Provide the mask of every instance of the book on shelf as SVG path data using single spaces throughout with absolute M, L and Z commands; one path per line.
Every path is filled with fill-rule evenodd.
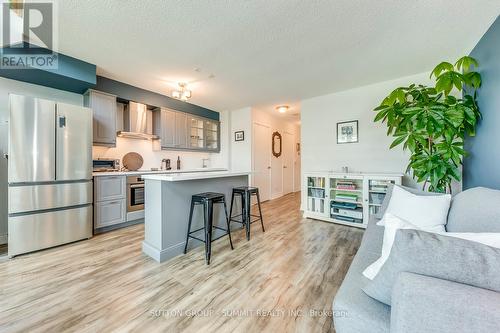
M 390 181 L 385 181 L 383 180 L 379 181 L 375 180 L 371 180 L 370 183 L 371 186 L 386 186 L 386 187 L 393 182 Z
M 338 220 L 343 221 L 354 223 L 358 223 L 362 224 L 364 222 L 361 220 L 349 217 L 341 216 L 334 216 L 334 218 Z
M 350 181 L 337 181 L 336 186 L 337 190 L 338 189 L 355 190 L 357 188 L 355 183 Z
M 345 200 L 355 202 L 357 202 L 358 196 L 354 194 L 341 193 L 337 193 L 335 197 L 335 199 L 341 200 Z
M 383 193 L 387 192 L 387 186 L 371 186 L 370 189 L 372 191 L 385 192 Z
M 345 209 L 357 209 L 357 207 L 358 207 L 356 203 L 340 202 L 333 201 L 331 202 L 331 206 L 332 208 Z

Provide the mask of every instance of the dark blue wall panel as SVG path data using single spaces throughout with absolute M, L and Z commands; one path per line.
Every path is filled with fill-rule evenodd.
M 483 115 L 483 119 L 479 122 L 476 135 L 475 137 L 466 138 L 465 143 L 465 148 L 471 155 L 464 159 L 463 184 L 464 189 L 479 186 L 500 189 L 500 17 L 498 17 L 491 27 L 482 38 L 470 54 L 479 61 L 479 71 L 482 76 L 482 85 L 478 92 L 478 103 L 480 110 Z
M 163 95 L 117 81 L 101 76 L 97 76 L 97 86 L 93 89 L 116 95 L 121 99 L 138 102 L 141 103 L 156 107 L 165 107 L 184 112 L 216 120 L 219 120 L 219 113 L 215 111 L 193 104 L 185 102 Z
M 21 69 L 0 69 L 0 76 L 16 80 L 40 85 L 71 92 L 82 94 L 88 89 L 94 87 L 96 83 L 96 65 L 88 63 L 78 59 L 61 54 L 57 54 L 58 62 L 58 68 L 54 70 L 33 68 Z M 28 54 L 32 51 L 22 49 L 15 52 L 20 53 L 24 53 Z M 2 49 L 2 54 L 8 54 L 8 49 Z

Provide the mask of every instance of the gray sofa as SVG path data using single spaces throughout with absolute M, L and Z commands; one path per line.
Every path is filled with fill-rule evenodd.
M 380 257 L 383 239 L 384 228 L 375 224 L 380 218 L 372 218 L 369 222 L 358 251 L 333 302 L 334 324 L 337 333 L 388 332 L 398 333 L 423 332 L 500 332 L 500 293 L 443 280 L 409 273 L 401 273 L 392 291 L 393 303 L 392 308 L 373 299 L 361 290 L 369 281 L 362 273 L 364 269 Z M 446 227 L 448 232 L 500 232 L 500 191 L 483 188 L 474 188 L 462 192 L 453 197 Z M 379 217 L 383 214 L 390 198 L 391 188 L 384 201 Z M 406 188 L 412 192 L 421 195 L 433 195 L 433 194 Z M 421 285 L 427 286 L 421 289 Z

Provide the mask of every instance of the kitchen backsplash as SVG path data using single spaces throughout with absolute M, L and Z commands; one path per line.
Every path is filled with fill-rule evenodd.
M 176 151 L 158 150 L 158 147 L 153 148 L 157 143 L 151 142 L 153 141 L 123 138 L 117 137 L 116 147 L 110 147 L 93 146 L 93 159 L 104 158 L 122 159 L 125 154 L 129 152 L 137 152 L 143 157 L 144 161 L 142 169 L 160 168 L 162 159 L 165 158 L 170 159 L 172 168 L 175 169 L 176 165 L 177 157 L 180 156 L 181 162 L 181 169 L 188 169 L 201 168 L 203 164 L 203 159 L 210 159 L 207 163 L 207 167 L 217 167 L 226 168 L 228 165 L 219 165 L 221 162 L 212 161 L 212 156 L 216 155 L 215 153 Z M 221 159 L 213 159 L 217 160 Z

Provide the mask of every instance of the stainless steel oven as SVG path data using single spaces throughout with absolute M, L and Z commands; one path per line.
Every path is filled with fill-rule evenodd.
M 144 209 L 144 201 L 145 197 L 144 188 L 144 180 L 139 176 L 127 176 L 127 212 L 139 211 Z

